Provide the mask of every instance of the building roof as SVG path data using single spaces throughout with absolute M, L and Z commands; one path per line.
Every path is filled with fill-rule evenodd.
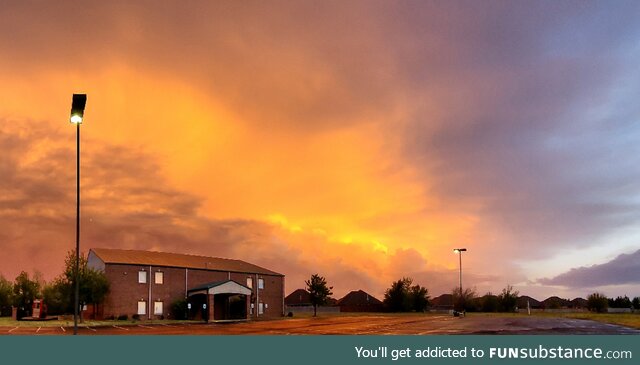
M 453 295 L 451 294 L 443 294 L 439 296 L 432 299 L 431 300 L 431 305 L 434 307 L 443 306 L 450 307 L 448 306 L 453 306 Z
M 569 307 L 571 306 L 571 302 L 569 300 L 560 298 L 556 296 L 552 296 L 542 301 L 541 304 L 545 306 L 547 308 L 553 308 L 555 307 L 560 308 L 565 307 Z
M 541 302 L 529 296 L 524 295 L 517 298 L 517 306 L 520 308 L 527 308 L 527 304 L 528 302 L 530 307 L 539 307 L 541 304 Z
M 367 293 L 362 290 L 352 291 L 336 302 L 338 306 L 361 306 L 382 305 L 381 301 Z
M 310 293 L 304 289 L 298 289 L 288 295 L 284 300 L 286 305 L 311 305 Z
M 572 307 L 581 308 L 586 308 L 588 305 L 588 300 L 584 299 L 585 298 L 577 297 L 579 298 L 575 298 L 569 302 L 574 306 Z
M 100 248 L 94 248 L 90 250 L 105 263 L 114 264 L 149 265 L 156 266 L 173 267 L 219 271 L 249 273 L 283 276 L 284 275 L 241 260 L 173 253 L 137 250 L 131 250 Z

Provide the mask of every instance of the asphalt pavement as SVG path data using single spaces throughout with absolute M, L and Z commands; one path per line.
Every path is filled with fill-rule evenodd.
M 107 326 L 85 321 L 79 329 L 79 334 L 84 335 L 407 335 L 476 334 L 499 335 L 534 334 L 578 335 L 599 334 L 613 335 L 618 334 L 640 335 L 640 330 L 622 326 L 578 319 L 518 316 L 510 317 L 479 316 L 455 317 L 444 315 L 374 315 L 338 316 L 311 318 L 290 318 L 286 319 L 229 323 L 188 323 L 154 324 L 119 322 Z M 0 327 L 0 335 L 68 335 L 73 333 L 73 327 L 36 327 L 18 326 L 11 327 Z

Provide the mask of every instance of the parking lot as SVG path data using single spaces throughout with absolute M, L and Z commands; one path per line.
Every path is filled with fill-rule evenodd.
M 311 318 L 291 318 L 275 320 L 226 323 L 186 323 L 152 324 L 124 322 L 114 322 L 108 325 L 86 322 L 79 327 L 79 334 L 86 335 L 397 335 L 464 334 L 640 334 L 640 330 L 587 320 L 559 318 L 517 316 L 507 317 L 468 316 L 464 318 L 453 317 L 445 315 L 377 315 L 340 316 Z M 0 335 L 69 335 L 73 333 L 73 327 L 52 327 L 53 326 L 26 326 L 0 327 Z

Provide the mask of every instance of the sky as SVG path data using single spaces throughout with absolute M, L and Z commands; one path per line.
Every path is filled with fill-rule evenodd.
M 632 1 L 321 1 L 0 1 L 0 9 L 0 273 L 11 281 L 22 269 L 52 280 L 62 271 L 64 256 L 75 244 L 75 127 L 68 122 L 72 93 L 86 93 L 88 99 L 81 134 L 81 251 L 94 247 L 153 250 L 242 259 L 286 275 L 286 294 L 300 287 L 315 272 L 327 278 L 336 298 L 358 288 L 380 298 L 393 281 L 408 276 L 436 296 L 458 286 L 459 258 L 452 249 L 463 247 L 463 286 L 475 288 L 477 294 L 498 293 L 508 285 L 540 300 L 553 295 L 574 299 L 598 291 L 610 296 L 640 296 L 640 68 L 640 3 Z

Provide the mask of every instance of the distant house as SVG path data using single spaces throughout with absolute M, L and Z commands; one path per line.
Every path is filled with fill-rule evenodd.
M 314 311 L 309 292 L 304 289 L 297 289 L 284 298 L 285 312 L 298 313 L 309 313 Z M 325 305 L 319 306 L 316 311 L 320 313 L 325 312 L 340 312 L 340 308 L 336 305 L 337 301 L 333 298 L 329 297 Z
M 432 310 L 451 310 L 454 308 L 453 301 L 453 295 L 451 294 L 443 294 L 430 300 L 431 305 L 430 308 Z
M 571 307 L 571 303 L 569 300 L 560 298 L 556 296 L 553 296 L 546 299 L 541 302 L 541 307 L 544 309 L 564 309 L 569 308 Z
M 586 309 L 588 306 L 588 302 L 586 299 L 582 298 L 578 297 L 580 298 L 576 298 L 570 301 L 571 305 L 572 308 L 579 309 Z
M 340 306 L 340 312 L 380 312 L 384 310 L 383 304 L 381 301 L 362 290 L 352 291 L 337 301 L 337 306 Z
M 311 306 L 310 293 L 304 289 L 297 289 L 284 298 L 284 302 L 286 306 Z
M 110 291 L 99 312 L 97 317 L 107 318 L 125 316 L 143 319 L 156 319 L 171 318 L 173 314 L 170 310 L 172 303 L 181 300 L 188 300 L 188 318 L 216 320 L 270 318 L 282 316 L 284 311 L 284 275 L 240 260 L 182 254 L 149 251 L 94 248 L 88 253 L 88 267 L 104 272 L 110 284 Z
M 522 310 L 526 310 L 527 308 L 534 309 L 540 309 L 541 307 L 541 302 L 529 296 L 524 295 L 526 296 L 521 296 L 517 298 L 517 307 Z

